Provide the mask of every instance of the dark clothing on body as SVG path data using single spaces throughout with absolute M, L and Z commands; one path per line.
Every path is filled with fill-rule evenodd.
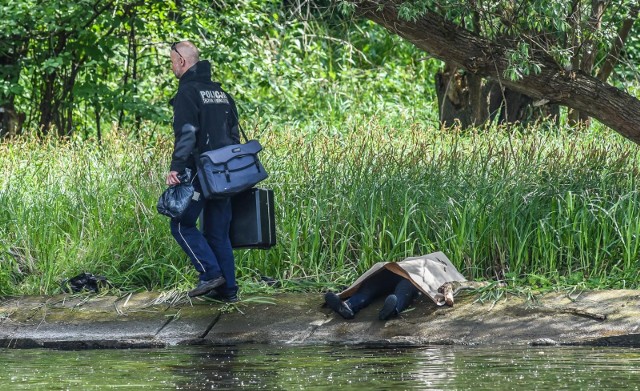
M 409 279 L 385 269 L 381 269 L 370 276 L 360 284 L 350 297 L 343 301 L 336 293 L 328 292 L 325 295 L 325 301 L 328 307 L 346 319 L 353 319 L 357 313 L 379 297 L 386 296 L 386 298 L 378 316 L 380 320 L 386 320 L 399 314 L 411 304 L 415 297 L 419 296 L 419 290 Z
M 413 300 L 418 294 L 418 289 L 408 280 L 398 275 L 387 270 L 382 270 L 374 275 L 363 283 L 353 296 L 348 298 L 346 302 L 355 314 L 356 313 L 367 306 L 373 301 L 379 297 L 391 294 L 395 294 L 397 298 L 396 310 L 399 314 L 410 305 Z
M 346 319 L 352 319 L 356 313 L 380 296 L 387 295 L 379 315 L 379 319 L 386 320 L 400 313 L 409 306 L 415 297 L 422 293 L 426 295 L 437 305 L 450 305 L 454 302 L 448 300 L 439 290 L 445 283 L 456 281 L 462 282 L 466 281 L 443 252 L 435 252 L 427 255 L 406 258 L 398 262 L 379 262 L 375 264 L 355 281 L 352 285 L 338 294 L 331 292 L 325 293 L 325 302 L 327 306 Z

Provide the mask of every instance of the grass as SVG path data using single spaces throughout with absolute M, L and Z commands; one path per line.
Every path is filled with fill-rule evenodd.
M 442 250 L 467 278 L 506 281 L 508 286 L 548 289 L 576 286 L 587 288 L 638 288 L 640 213 L 638 207 L 638 147 L 616 134 L 596 127 L 581 133 L 563 128 L 551 130 L 542 127 L 513 130 L 492 127 L 465 132 L 440 130 L 418 124 L 390 123 L 376 119 L 353 118 L 340 124 L 338 133 L 335 124 L 301 130 L 272 124 L 258 137 L 264 146 L 263 161 L 271 175 L 262 185 L 275 189 L 278 245 L 268 251 L 246 250 L 236 252 L 238 275 L 243 292 L 268 290 L 260 278 L 265 275 L 279 280 L 281 289 L 313 291 L 347 285 L 374 263 Z M 114 133 L 99 146 L 90 142 L 20 139 L 0 143 L 0 262 L 0 294 L 50 294 L 60 291 L 59 281 L 84 271 L 106 276 L 120 291 L 187 289 L 195 279 L 194 270 L 169 233 L 167 218 L 156 213 L 155 208 L 171 152 L 172 140 L 159 138 L 147 146 Z

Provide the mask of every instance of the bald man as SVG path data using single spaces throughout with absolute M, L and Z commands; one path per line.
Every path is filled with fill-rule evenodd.
M 185 172 L 196 173 L 189 178 L 194 187 L 195 192 L 191 203 L 182 216 L 170 221 L 171 233 L 188 256 L 199 274 L 199 280 L 195 288 L 188 292 L 189 297 L 193 297 L 207 294 L 212 297 L 231 302 L 238 300 L 235 276 L 235 261 L 229 237 L 229 230 L 231 218 L 231 204 L 229 198 L 210 200 L 206 200 L 201 196 L 202 192 L 199 180 L 194 180 L 197 176 L 196 154 L 239 143 L 238 120 L 237 108 L 232 97 L 222 90 L 220 84 L 211 80 L 211 63 L 199 60 L 199 51 L 192 42 L 182 41 L 171 44 L 170 53 L 173 74 L 180 80 L 177 93 L 170 101 L 173 107 L 173 127 L 175 140 L 170 169 L 166 177 L 166 185 L 174 185 L 180 183 L 179 176 L 184 178 Z M 199 230 L 196 223 L 201 211 L 203 216 L 203 232 Z

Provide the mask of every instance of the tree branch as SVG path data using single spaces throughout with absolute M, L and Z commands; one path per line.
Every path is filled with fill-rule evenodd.
M 598 79 L 604 82 L 607 81 L 619 59 L 619 56 L 622 50 L 640 10 L 640 6 L 636 6 L 631 11 L 628 19 L 624 21 L 612 45 L 612 47 L 606 58 L 604 63 L 597 76 Z
M 526 76 L 516 81 L 502 78 L 510 64 L 506 54 L 516 46 L 507 42 L 491 42 L 446 20 L 438 14 L 428 11 L 416 21 L 402 20 L 398 15 L 398 6 L 403 0 L 361 0 L 357 4 L 358 13 L 381 25 L 393 33 L 403 37 L 419 48 L 447 62 L 451 62 L 478 76 L 497 79 L 501 84 L 513 90 L 537 99 L 543 99 L 581 111 L 594 118 L 635 142 L 640 144 L 640 129 L 637 125 L 640 121 L 640 100 L 598 79 L 579 71 L 571 72 L 565 71 L 547 54 L 541 51 L 534 52 L 532 60 L 541 66 L 540 74 Z

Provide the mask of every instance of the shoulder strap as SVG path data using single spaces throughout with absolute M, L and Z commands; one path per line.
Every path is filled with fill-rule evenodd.
M 240 124 L 239 119 L 236 113 L 236 111 L 235 113 L 231 107 L 231 112 L 232 112 L 237 122 L 238 128 L 242 136 L 244 137 L 245 142 L 246 144 L 249 140 L 246 135 L 241 125 Z M 236 109 L 237 111 L 237 107 L 236 105 Z
M 241 134 L 244 137 L 245 143 L 249 141 L 242 127 L 239 122 L 239 121 L 236 116 L 236 118 L 238 123 L 238 127 Z

